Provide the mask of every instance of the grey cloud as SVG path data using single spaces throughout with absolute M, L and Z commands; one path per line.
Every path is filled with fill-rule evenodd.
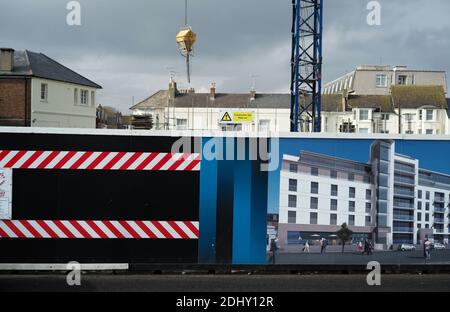
M 174 37 L 183 23 L 184 13 L 184 0 L 131 0 L 127 1 L 97 0 L 80 0 L 82 7 L 82 27 L 69 27 L 65 24 L 67 0 L 2 0 L 0 6 L 0 45 L 42 52 L 60 61 L 104 86 L 99 95 L 99 100 L 102 104 L 115 106 L 126 112 L 134 95 L 136 101 L 167 85 L 168 79 L 167 67 L 173 67 L 177 73 L 177 80 L 186 87 L 184 61 L 178 53 Z M 218 83 L 219 92 L 247 92 L 251 84 L 250 74 L 256 75 L 258 92 L 288 92 L 289 80 L 289 61 L 291 14 L 290 0 L 190 0 L 190 23 L 198 35 L 195 57 L 193 61 L 193 87 L 205 90 L 213 80 Z M 369 0 L 325 0 L 324 80 L 331 80 L 362 63 L 372 63 L 402 64 L 417 68 L 450 69 L 450 61 L 447 56 L 450 49 L 449 33 L 450 23 L 446 15 L 450 7 L 448 0 L 381 0 L 382 10 L 382 26 L 372 28 L 366 24 L 366 6 Z

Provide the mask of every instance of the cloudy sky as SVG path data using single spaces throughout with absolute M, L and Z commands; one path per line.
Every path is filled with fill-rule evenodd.
M 26 49 L 44 53 L 103 86 L 98 97 L 99 103 L 116 107 L 126 113 L 134 98 L 136 103 L 159 89 L 167 88 L 170 68 L 176 72 L 176 79 L 182 87 L 187 87 L 184 60 L 179 54 L 175 40 L 175 35 L 184 23 L 184 0 L 80 0 L 82 11 L 82 25 L 75 27 L 66 25 L 66 0 L 0 0 L 0 46 L 11 47 L 17 50 Z M 190 23 L 199 36 L 193 66 L 192 86 L 198 91 L 206 91 L 212 81 L 217 82 L 218 92 L 248 92 L 252 84 L 252 76 L 256 76 L 256 88 L 258 92 L 289 92 L 291 5 L 291 0 L 189 0 Z M 407 65 L 414 68 L 450 70 L 450 20 L 447 16 L 450 8 L 449 0 L 381 0 L 381 26 L 369 26 L 366 22 L 368 0 L 325 0 L 324 64 L 324 80 L 329 81 L 361 64 L 384 64 Z

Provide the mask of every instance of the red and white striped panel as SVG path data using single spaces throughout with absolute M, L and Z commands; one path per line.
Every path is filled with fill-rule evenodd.
M 135 152 L 95 152 L 89 151 L 85 152 L 81 151 L 18 151 L 0 150 L 0 168 L 23 169 L 59 169 L 82 170 L 142 170 L 165 171 L 200 171 L 201 154 L 175 153 Z
M 66 221 L 54 220 L 50 221 L 38 220 L 0 220 L 0 238 L 39 239 L 183 239 L 187 240 L 199 238 L 199 222 L 187 221 L 73 221 Z

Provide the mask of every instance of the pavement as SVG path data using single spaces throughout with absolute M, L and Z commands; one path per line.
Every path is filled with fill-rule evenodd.
M 352 265 L 364 265 L 371 261 L 376 261 L 383 265 L 398 265 L 413 264 L 417 265 L 430 264 L 450 264 L 450 249 L 444 250 L 435 250 L 431 252 L 431 260 L 425 260 L 422 250 L 412 251 L 388 251 L 376 252 L 372 255 L 362 255 L 361 253 L 349 252 L 343 253 L 335 252 L 322 254 L 318 253 L 279 253 L 276 258 L 276 264 L 280 264 L 323 265 L 337 264 Z
M 108 274 L 93 274 L 81 275 L 81 286 L 67 286 L 65 274 L 20 275 L 0 275 L 0 291 L 17 292 L 25 291 L 30 292 L 157 292 L 303 292 L 322 292 L 326 291 L 339 292 L 375 292 L 379 291 L 388 292 L 400 291 L 405 292 L 424 292 L 433 291 L 446 292 L 450 291 L 450 275 L 443 274 L 439 275 L 420 275 L 416 274 L 394 275 L 381 275 L 381 286 L 367 286 L 366 275 L 362 274 L 358 275 L 240 275 L 236 274 L 230 275 L 166 275 L 122 274 L 118 275 Z

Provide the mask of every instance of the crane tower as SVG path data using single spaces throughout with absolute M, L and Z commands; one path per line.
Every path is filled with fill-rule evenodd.
M 292 0 L 293 13 L 292 34 L 291 73 L 291 132 L 303 132 L 311 130 L 316 133 L 321 131 L 321 107 L 322 69 L 322 42 L 323 20 L 323 0 Z

